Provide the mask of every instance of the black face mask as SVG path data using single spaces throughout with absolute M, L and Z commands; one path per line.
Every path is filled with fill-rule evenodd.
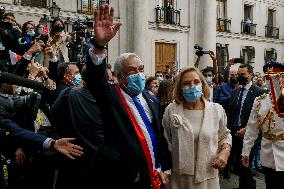
M 230 78 L 229 82 L 234 85 L 238 83 L 238 81 L 235 77 L 231 77 L 233 78 Z
M 237 78 L 237 82 L 238 81 L 240 85 L 246 85 L 248 81 L 248 78 L 247 78 L 243 76 L 238 76 Z
M 53 31 L 56 32 L 62 32 L 64 30 L 63 26 L 59 25 L 57 25 L 53 27 Z

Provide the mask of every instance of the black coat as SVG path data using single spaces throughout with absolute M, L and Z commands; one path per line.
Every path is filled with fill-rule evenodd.
M 100 65 L 95 66 L 88 55 L 87 57 L 87 71 L 88 73 L 86 81 L 88 87 L 90 91 L 96 98 L 101 109 L 105 126 L 105 143 L 112 149 L 118 152 L 119 156 L 115 168 L 114 166 L 112 171 L 119 172 L 119 180 L 117 184 L 124 188 L 129 188 L 139 173 L 141 181 L 143 180 L 144 189 L 150 188 L 150 182 L 146 159 L 133 125 L 123 105 L 115 88 L 115 85 L 111 85 L 107 84 L 106 73 L 106 63 L 105 61 Z M 159 103 L 157 99 L 144 92 L 143 91 L 143 96 L 151 109 L 154 119 L 153 123 L 152 123 L 157 142 L 157 154 L 156 163 L 160 165 L 163 171 L 171 169 L 171 156 L 167 146 L 167 142 L 163 134 L 163 129 L 159 112 Z

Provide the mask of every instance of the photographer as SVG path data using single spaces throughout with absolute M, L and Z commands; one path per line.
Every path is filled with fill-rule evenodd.
M 46 27 L 42 24 L 38 24 L 36 27 L 35 31 L 36 33 L 36 41 L 40 41 L 40 40 L 44 42 L 44 44 L 48 44 L 49 40 L 49 32 L 47 27 Z M 48 56 L 43 51 L 41 52 L 36 54 L 35 57 L 35 62 L 44 66 L 48 68 L 49 66 L 49 62 L 51 58 Z
M 21 36 L 21 32 L 16 24 L 15 20 L 15 16 L 11 13 L 5 13 L 5 9 L 4 7 L 0 7 L 0 71 L 7 71 L 11 73 L 12 72 L 14 68 L 11 64 L 9 54 L 9 50 L 13 50 L 11 51 L 16 52 L 19 50 L 19 46 L 17 42 L 17 41 Z
M 84 22 L 80 20 L 75 21 L 74 26 L 74 31 L 72 34 L 72 42 L 68 44 L 69 54 L 69 58 L 70 62 L 76 62 L 80 70 L 86 61 L 86 56 L 88 52 L 89 49 L 93 46 L 92 42 L 93 22 L 92 22 L 87 19 L 88 20 Z
M 218 69 L 217 58 L 214 52 L 212 51 L 203 51 L 203 48 L 198 45 L 195 45 L 194 48 L 197 49 L 196 52 L 196 54 L 198 57 L 194 65 L 197 69 L 199 66 L 200 60 L 203 55 L 205 54 L 209 54 L 209 55 L 212 60 L 213 67 L 211 67 L 209 66 L 202 70 L 202 74 L 204 75 L 206 81 L 210 88 L 210 96 L 209 100 L 212 101 L 213 101 L 214 88 L 215 88 L 217 82 L 218 84 Z

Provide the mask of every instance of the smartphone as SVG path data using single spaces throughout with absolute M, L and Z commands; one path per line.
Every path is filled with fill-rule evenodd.
M 244 63 L 244 62 L 243 58 L 234 58 L 233 62 L 236 63 Z

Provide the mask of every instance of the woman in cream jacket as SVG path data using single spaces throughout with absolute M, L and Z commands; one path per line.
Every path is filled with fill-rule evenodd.
M 231 138 L 230 131 L 226 128 L 227 122 L 226 115 L 224 109 L 218 104 L 207 101 L 209 95 L 209 88 L 202 74 L 196 68 L 187 68 L 180 72 L 177 78 L 174 91 L 175 98 L 175 102 L 171 103 L 166 109 L 163 118 L 163 124 L 169 148 L 172 154 L 173 167 L 171 171 L 171 185 L 172 189 L 220 189 L 219 183 L 218 170 L 224 168 L 227 162 L 231 147 Z

